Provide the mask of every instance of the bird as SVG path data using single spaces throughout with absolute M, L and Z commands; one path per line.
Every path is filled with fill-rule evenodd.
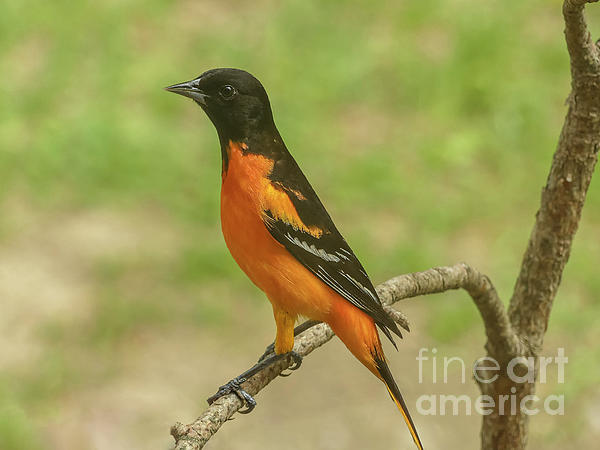
M 275 124 L 267 92 L 259 80 L 245 70 L 231 68 L 215 68 L 189 81 L 168 86 L 165 90 L 190 98 L 202 108 L 216 129 L 222 157 L 221 178 L 221 228 L 227 246 L 233 258 L 254 284 L 265 293 L 272 306 L 276 329 L 273 353 L 265 354 L 255 366 L 221 387 L 208 403 L 233 391 L 246 405 L 246 414 L 256 406 L 256 402 L 242 387 L 243 382 L 263 368 L 285 357 L 292 360 L 290 369 L 297 369 L 303 360 L 294 350 L 294 326 L 299 317 L 327 323 L 348 349 L 367 369 L 383 382 L 405 421 L 418 450 L 423 447 L 410 413 L 386 361 L 378 330 L 397 348 L 393 335 L 403 338 L 398 326 L 386 312 L 366 271 L 338 229 L 308 180 L 288 150 Z

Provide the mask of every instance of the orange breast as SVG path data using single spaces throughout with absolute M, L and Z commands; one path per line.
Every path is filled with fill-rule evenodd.
M 224 174 L 221 195 L 221 219 L 223 235 L 230 252 L 240 267 L 257 286 L 266 293 L 267 297 L 280 308 L 292 315 L 300 315 L 318 320 L 325 320 L 337 295 L 294 258 L 285 248 L 272 237 L 262 220 L 262 212 L 268 209 L 276 216 L 315 235 L 319 233 L 318 229 L 306 227 L 300 220 L 294 206 L 287 195 L 274 187 L 268 178 L 273 166 L 273 161 L 263 156 L 249 153 L 244 154 L 242 150 L 245 144 L 230 142 L 228 153 L 229 158 L 227 170 Z

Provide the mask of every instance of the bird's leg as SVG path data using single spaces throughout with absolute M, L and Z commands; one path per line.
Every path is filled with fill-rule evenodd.
M 312 320 L 308 320 L 294 328 L 294 337 L 298 336 L 298 335 L 307 330 L 320 323 L 320 321 Z M 275 344 L 271 342 L 271 344 L 267 346 L 263 355 L 259 358 L 258 362 L 262 362 L 266 358 L 274 353 L 274 348 Z
M 237 411 L 240 413 L 246 414 L 251 412 L 256 406 L 256 400 L 240 386 L 251 377 L 272 364 L 284 358 L 291 357 L 291 363 L 290 370 L 296 370 L 301 366 L 302 358 L 298 353 L 291 351 L 291 352 L 280 354 L 275 354 L 263 360 L 219 388 L 215 394 L 207 399 L 209 405 L 221 397 L 234 392 L 242 402 L 246 404 L 246 409 Z

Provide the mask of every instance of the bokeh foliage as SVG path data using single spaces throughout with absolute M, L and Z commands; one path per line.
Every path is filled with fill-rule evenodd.
M 43 351 L 26 364 L 8 366 L 0 375 L 0 445 L 1 449 L 45 448 L 42 425 L 60 396 L 86 388 L 122 370 L 113 356 L 131 335 L 198 326 L 219 332 L 240 323 L 233 306 L 245 300 L 247 311 L 265 302 L 241 274 L 223 246 L 218 226 L 220 156 L 214 129 L 196 106 L 161 90 L 163 86 L 192 78 L 212 66 L 244 67 L 265 82 L 281 134 L 376 282 L 397 274 L 466 260 L 491 276 L 504 299 L 510 295 L 562 123 L 569 86 L 568 60 L 563 37 L 559 0 L 373 2 L 364 0 L 319 2 L 315 0 L 209 2 L 141 0 L 91 2 L 5 0 L 0 17 L 0 68 L 2 73 L 0 115 L 0 250 L 20 241 L 24 228 L 49 226 L 60 235 L 62 224 L 87 211 L 102 211 L 143 231 L 127 253 L 79 251 L 87 239 L 70 239 L 67 226 L 56 251 L 75 253 L 78 266 L 84 260 L 87 316 L 71 321 L 60 318 L 41 321 L 33 333 Z M 597 397 L 599 358 L 587 353 L 599 336 L 600 184 L 594 180 L 550 326 L 549 342 L 571 349 L 569 401 L 576 406 L 590 393 Z M 475 309 L 458 293 L 428 299 L 424 327 L 439 345 L 451 345 L 480 324 Z M 557 438 L 569 440 L 582 428 L 575 412 Z M 589 8 L 591 25 L 600 25 L 599 8 Z M 12 337 L 8 324 L 2 338 Z M 0 302 L 13 301 L 8 293 Z

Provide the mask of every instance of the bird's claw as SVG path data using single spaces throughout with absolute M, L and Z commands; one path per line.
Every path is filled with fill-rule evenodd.
M 298 354 L 298 353 L 294 351 L 290 351 L 288 355 L 292 359 L 292 363 L 288 369 L 288 370 L 293 371 L 297 370 L 301 366 L 303 358 L 303 357 Z M 285 373 L 282 372 L 279 376 L 286 377 L 292 374 L 291 373 Z
M 257 404 L 254 398 L 244 390 L 242 389 L 235 391 L 235 392 L 239 399 L 246 403 L 246 409 L 240 410 L 238 410 L 238 413 L 243 414 L 247 414 L 253 411 Z
M 297 326 L 294 330 L 294 337 L 295 337 L 308 330 L 314 326 L 320 323 L 320 321 L 312 320 L 308 320 Z M 259 358 L 258 363 L 262 362 L 270 356 L 275 354 L 274 347 L 274 343 L 267 346 L 263 355 Z
M 208 404 L 210 405 L 223 396 L 233 393 L 247 406 L 242 410 L 237 411 L 242 414 L 248 414 L 255 408 L 257 404 L 253 397 L 240 386 L 249 378 L 253 376 L 261 370 L 274 362 L 286 357 L 291 359 L 289 369 L 291 371 L 297 370 L 301 365 L 303 357 L 294 351 L 285 354 L 271 355 L 268 347 L 267 350 L 256 365 L 239 376 L 233 379 L 219 388 L 215 394 L 207 399 Z M 288 376 L 292 373 L 281 373 L 280 376 Z
M 290 356 L 292 360 L 292 364 L 289 368 L 289 370 L 297 370 L 301 366 L 303 359 L 303 357 L 296 352 L 295 351 L 291 351 L 289 356 Z
M 238 398 L 246 405 L 246 409 L 237 411 L 242 414 L 249 414 L 256 406 L 256 402 L 253 397 L 242 388 L 241 385 L 247 379 L 242 377 L 237 377 L 220 387 L 217 393 L 207 399 L 208 404 L 210 405 L 220 398 L 231 393 L 235 393 Z

